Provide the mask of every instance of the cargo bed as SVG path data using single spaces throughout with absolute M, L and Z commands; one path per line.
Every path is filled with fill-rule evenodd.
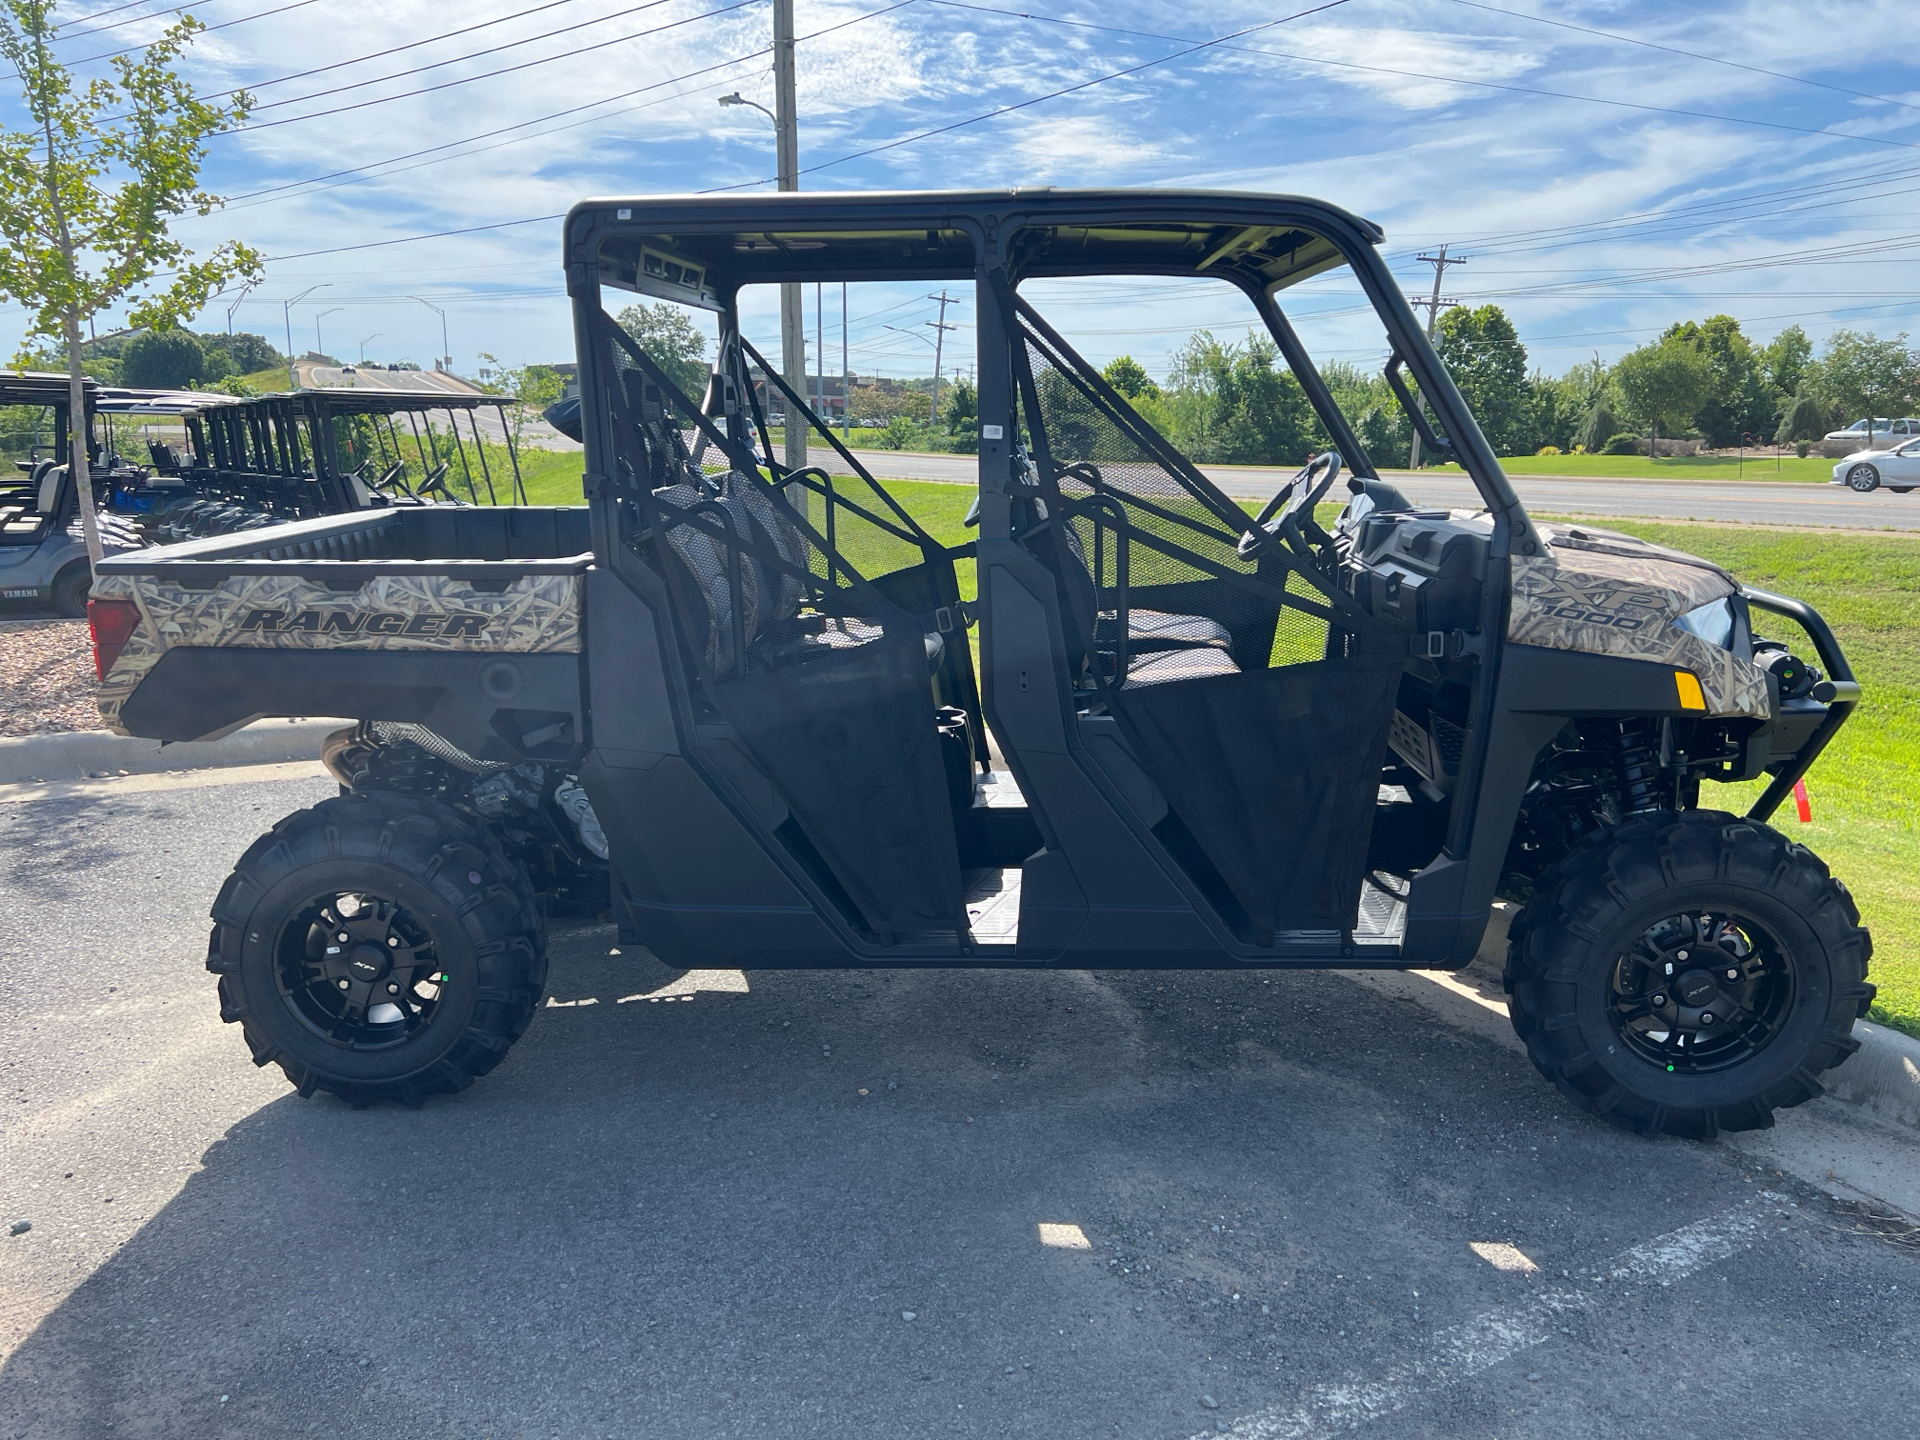
M 119 733 L 166 740 L 210 739 L 258 717 L 327 714 L 427 724 L 480 759 L 561 759 L 577 752 L 584 739 L 580 660 L 584 582 L 593 561 L 585 507 L 395 506 L 137 551 L 103 561 L 93 590 L 95 626 L 106 671 L 99 698 L 103 723 Z

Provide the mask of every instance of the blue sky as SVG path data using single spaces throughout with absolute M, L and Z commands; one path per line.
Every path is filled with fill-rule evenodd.
M 1410 291 L 1425 294 L 1433 271 L 1414 257 L 1444 242 L 1469 263 L 1447 273 L 1446 296 L 1507 306 L 1536 366 L 1557 373 L 1594 352 L 1611 359 L 1678 319 L 1728 311 L 1759 339 L 1799 322 L 1818 340 L 1842 324 L 1892 333 L 1920 327 L 1920 73 L 1911 0 L 1664 4 L 1559 0 L 1345 0 L 1303 15 L 1309 4 L 1019 2 L 1002 8 L 913 0 L 796 0 L 802 186 L 831 189 L 1163 184 L 1300 192 L 1331 199 L 1384 225 L 1387 253 Z M 240 237 L 274 259 L 232 319 L 284 345 L 283 300 L 322 284 L 293 314 L 297 348 L 312 346 L 316 319 L 332 353 L 432 363 L 441 322 L 415 295 L 446 309 L 455 367 L 470 373 L 484 350 L 513 363 L 569 357 L 571 340 L 553 221 L 391 244 L 378 243 L 558 213 L 582 196 L 772 184 L 772 127 L 758 111 L 716 104 L 730 90 L 772 105 L 767 0 L 478 0 L 462 7 L 411 0 L 207 0 L 189 10 L 210 27 L 186 64 L 203 94 L 245 85 L 261 106 L 248 130 L 214 140 L 205 183 L 232 203 L 176 230 L 199 248 Z M 1136 283 L 1045 296 L 1096 359 L 1127 348 L 1156 372 L 1195 324 L 1236 331 L 1245 309 L 1189 287 Z M 911 290 L 857 296 L 850 326 L 855 370 L 926 374 L 932 302 Z M 1371 363 L 1381 348 L 1351 282 L 1335 274 L 1293 293 L 1315 353 Z M 67 0 L 61 54 L 75 63 L 151 36 L 171 9 L 109 0 Z M 1074 86 L 1074 92 L 922 139 L 915 136 Z M 838 369 L 838 302 L 827 296 L 828 367 Z M 0 305 L 0 345 L 18 343 L 21 311 Z M 753 327 L 772 340 L 771 307 L 756 307 Z M 225 299 L 194 324 L 224 329 Z M 1197 52 L 1194 44 L 1266 26 Z

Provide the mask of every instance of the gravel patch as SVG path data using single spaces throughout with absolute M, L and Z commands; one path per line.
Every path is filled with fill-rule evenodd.
M 97 686 L 88 627 L 84 620 L 0 621 L 0 737 L 98 729 L 102 726 L 94 697 Z

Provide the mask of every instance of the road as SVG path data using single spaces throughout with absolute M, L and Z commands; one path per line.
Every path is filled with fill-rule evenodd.
M 1588 480 L 1518 474 L 1509 477 L 1529 512 L 1591 516 L 1655 517 L 1825 528 L 1920 530 L 1920 493 L 1903 496 L 1881 490 L 1862 496 L 1838 487 L 1778 482 L 1631 480 Z M 856 457 L 877 476 L 974 484 L 977 472 L 971 456 L 856 450 Z M 1479 505 L 1479 497 L 1466 477 L 1390 470 L 1382 473 L 1418 504 L 1451 507 Z M 1201 466 L 1203 471 L 1233 497 L 1266 500 L 1289 476 L 1289 472 L 1261 467 Z
M 1746 1145 L 1641 1141 L 1577 1114 L 1520 1057 L 1487 1000 L 1415 977 L 1324 974 L 672 972 L 590 926 L 555 933 L 550 1004 L 493 1076 L 417 1111 L 298 1099 L 217 1020 L 204 954 L 209 896 L 254 833 L 333 789 L 311 765 L 170 788 L 167 776 L 96 782 L 0 805 L 0 844 L 15 901 L 0 914 L 0 1206 L 34 1228 L 0 1242 L 0 1437 L 739 1437 L 749 1440 L 1283 1436 L 1783 1435 L 1909 1436 L 1920 1397 L 1920 1270 L 1804 1181 L 1868 1148 L 1917 1196 L 1914 1137 L 1867 1133 L 1827 1100 Z

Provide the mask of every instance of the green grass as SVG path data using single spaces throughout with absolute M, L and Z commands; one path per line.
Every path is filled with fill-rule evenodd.
M 582 486 L 584 459 L 581 451 L 558 452 L 521 446 L 518 450 L 520 469 L 530 505 L 577 505 L 585 503 Z M 495 477 L 496 488 L 504 499 L 505 487 L 502 477 L 512 474 L 505 447 L 488 444 L 486 448 L 488 464 Z
M 1512 456 L 1500 458 L 1503 469 L 1511 474 L 1561 476 L 1569 478 L 1647 478 L 1689 480 L 1732 480 L 1824 483 L 1830 480 L 1835 461 L 1812 455 L 1803 460 L 1790 454 L 1780 458 L 1777 466 L 1774 457 L 1749 455 L 1743 466 L 1737 458 L 1680 456 L 1656 459 L 1639 456 L 1561 455 L 1555 456 Z M 1436 473 L 1461 473 L 1458 465 L 1451 462 L 1430 467 Z
M 1872 1018 L 1920 1038 L 1920 914 L 1913 901 L 1920 892 L 1920 538 L 1857 532 L 1843 538 L 1610 519 L 1611 527 L 1718 562 L 1747 584 L 1809 602 L 1829 621 L 1863 688 L 1864 700 L 1806 777 L 1813 820 L 1801 825 L 1790 800 L 1773 816 L 1773 824 L 1820 855 L 1852 892 L 1875 939 L 1872 978 L 1880 989 Z M 1702 805 L 1744 811 L 1765 787 L 1755 784 L 1705 787 Z M 1797 653 L 1812 658 L 1814 649 L 1790 621 L 1755 615 L 1763 634 L 1787 641 Z

